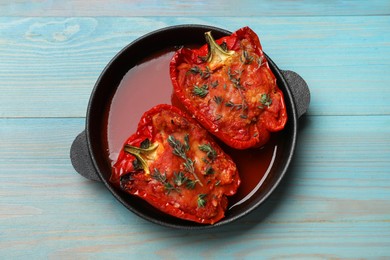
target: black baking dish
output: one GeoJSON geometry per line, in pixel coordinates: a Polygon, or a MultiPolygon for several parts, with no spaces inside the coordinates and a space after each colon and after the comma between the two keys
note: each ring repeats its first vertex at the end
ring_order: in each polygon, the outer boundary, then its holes
{"type": "Polygon", "coordinates": [[[271,173],[252,199],[244,204],[227,211],[225,218],[213,225],[203,225],[168,216],[151,207],[140,199],[125,193],[113,186],[109,181],[111,166],[104,150],[105,148],[101,141],[101,133],[104,126],[104,110],[117,88],[124,75],[135,65],[153,53],[172,46],[192,45],[196,44],[201,45],[205,44],[204,33],[211,30],[215,39],[231,34],[231,32],[219,28],[203,25],[178,25],[157,30],[139,38],[127,46],[116,55],[105,68],[96,83],[91,95],[87,111],[85,130],[77,136],[72,145],[70,153],[72,163],[77,172],[89,179],[102,182],[113,195],[128,209],[141,217],[155,223],[165,226],[183,229],[200,229],[221,226],[238,219],[252,211],[264,202],[279,184],[288,169],[293,156],[296,144],[299,119],[307,110],[310,99],[310,95],[308,87],[304,80],[295,72],[279,69],[273,61],[267,56],[268,62],[271,69],[276,76],[279,88],[283,91],[288,114],[288,121],[284,130],[288,136],[283,153],[279,155],[278,162],[273,168],[271,173]]]}

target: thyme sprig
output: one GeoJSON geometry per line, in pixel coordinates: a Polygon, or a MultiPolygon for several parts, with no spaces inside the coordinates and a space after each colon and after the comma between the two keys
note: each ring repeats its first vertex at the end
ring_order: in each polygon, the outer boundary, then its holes
{"type": "Polygon", "coordinates": [[[185,176],[185,174],[181,171],[177,172],[179,173],[174,173],[174,183],[179,187],[183,185],[184,185],[189,189],[194,189],[196,182],[192,180],[185,176]]]}
{"type": "Polygon", "coordinates": [[[205,207],[207,201],[206,198],[207,194],[199,194],[197,198],[197,203],[199,208],[201,208],[205,207]]]}
{"type": "Polygon", "coordinates": [[[191,67],[188,71],[189,73],[196,74],[200,74],[201,73],[201,69],[197,66],[193,66],[195,67],[191,67]]]}
{"type": "Polygon", "coordinates": [[[228,47],[226,42],[223,42],[219,45],[222,49],[223,50],[226,52],[228,51],[228,47]]]}
{"type": "Polygon", "coordinates": [[[205,171],[205,174],[208,175],[214,174],[214,168],[213,170],[212,166],[209,165],[209,167],[208,165],[205,171]]]}
{"type": "MultiPolygon", "coordinates": [[[[262,94],[260,98],[260,103],[261,101],[262,105],[267,106],[269,108],[272,103],[272,100],[269,94],[263,93],[265,94],[262,94]]],[[[262,109],[264,107],[260,106],[262,107],[258,107],[262,109]]]]}
{"type": "Polygon", "coordinates": [[[217,79],[216,81],[211,82],[210,84],[212,88],[216,88],[217,87],[219,83],[217,79]]]}
{"type": "Polygon", "coordinates": [[[237,109],[235,110],[240,110],[245,106],[242,104],[236,104],[231,101],[229,101],[225,103],[226,108],[227,107],[229,107],[232,109],[230,110],[237,109]]]}
{"type": "Polygon", "coordinates": [[[202,70],[199,66],[193,66],[195,67],[191,67],[188,71],[188,73],[197,74],[199,74],[202,79],[206,79],[210,77],[211,73],[211,71],[209,67],[207,65],[205,69],[206,70],[202,70]]]}
{"type": "Polygon", "coordinates": [[[180,190],[171,183],[169,182],[167,178],[166,173],[161,173],[156,167],[151,175],[152,178],[162,183],[164,187],[168,194],[172,191],[180,192],[180,190]]]}
{"type": "Polygon", "coordinates": [[[213,147],[209,144],[202,144],[197,147],[202,151],[205,152],[208,158],[213,161],[217,157],[217,153],[213,147]]]}
{"type": "Polygon", "coordinates": [[[242,71],[237,71],[232,72],[231,68],[229,67],[227,72],[229,80],[232,82],[234,87],[238,89],[242,89],[244,87],[241,84],[241,77],[242,71]]]}
{"type": "Polygon", "coordinates": [[[252,63],[254,59],[254,56],[252,56],[247,52],[249,51],[244,50],[241,57],[240,58],[241,62],[246,65],[248,65],[252,63]]]}
{"type": "Polygon", "coordinates": [[[196,85],[194,87],[192,93],[193,91],[193,94],[202,98],[206,97],[208,93],[209,93],[207,84],[205,84],[201,86],[200,87],[196,85]]]}
{"type": "Polygon", "coordinates": [[[173,148],[173,154],[184,159],[184,163],[183,164],[186,170],[192,174],[197,182],[202,186],[204,186],[203,185],[195,172],[194,161],[193,161],[189,158],[187,156],[186,152],[188,152],[190,148],[189,143],[189,135],[187,134],[184,138],[184,144],[182,143],[177,139],[174,136],[170,135],[168,137],[168,141],[169,145],[173,148]]]}
{"type": "MultiPolygon", "coordinates": [[[[242,102],[241,104],[234,104],[233,102],[229,101],[224,105],[228,107],[230,107],[232,111],[235,108],[237,110],[243,109],[243,113],[247,113],[248,106],[244,95],[243,92],[245,89],[241,83],[241,76],[243,71],[242,70],[240,71],[236,70],[232,73],[230,66],[227,73],[229,78],[229,79],[233,84],[233,86],[237,89],[240,96],[241,96],[242,102]]],[[[240,117],[244,119],[246,119],[248,115],[244,114],[241,114],[240,117]]]]}
{"type": "Polygon", "coordinates": [[[213,100],[214,100],[217,105],[220,105],[223,101],[223,97],[221,96],[214,96],[213,100]]]}
{"type": "Polygon", "coordinates": [[[224,117],[220,114],[216,114],[215,117],[215,121],[217,121],[223,118],[224,117]]]}

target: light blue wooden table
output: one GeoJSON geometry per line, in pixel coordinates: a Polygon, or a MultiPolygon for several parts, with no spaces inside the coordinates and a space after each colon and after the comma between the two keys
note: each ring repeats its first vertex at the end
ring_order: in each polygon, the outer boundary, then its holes
{"type": "Polygon", "coordinates": [[[116,257],[128,259],[188,259],[192,258],[255,259],[390,259],[390,1],[380,1],[164,1],[58,1],[0,1],[0,259],[108,259],[116,257]],[[302,119],[295,158],[283,183],[263,206],[244,218],[221,228],[195,232],[174,230],[151,224],[128,211],[99,183],[86,180],[77,174],[70,164],[69,149],[74,137],[84,129],[86,108],[93,85],[103,68],[116,53],[139,36],[163,27],[188,23],[212,25],[232,31],[247,25],[259,34],[265,51],[281,68],[298,72],[308,82],[312,95],[309,113],[302,119]]]}

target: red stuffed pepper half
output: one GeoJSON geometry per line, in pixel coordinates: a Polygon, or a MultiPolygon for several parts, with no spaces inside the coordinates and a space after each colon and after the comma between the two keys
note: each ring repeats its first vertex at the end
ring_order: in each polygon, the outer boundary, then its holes
{"type": "Polygon", "coordinates": [[[267,142],[271,132],[282,130],[286,124],[287,116],[283,94],[276,84],[276,79],[271,70],[264,54],[258,37],[248,26],[238,30],[229,36],[214,40],[210,32],[205,34],[207,44],[197,49],[182,48],[176,52],[170,63],[170,74],[176,96],[189,113],[194,116],[201,125],[228,145],[237,149],[243,149],[261,146],[267,142]]]}
{"type": "Polygon", "coordinates": [[[240,179],[234,162],[217,144],[209,133],[194,120],[186,115],[177,108],[170,105],[158,105],[144,113],[139,123],[137,131],[127,140],[114,165],[110,181],[125,191],[141,198],[163,212],[179,218],[205,224],[213,224],[223,218],[228,205],[227,197],[235,194],[240,183],[240,179]]]}

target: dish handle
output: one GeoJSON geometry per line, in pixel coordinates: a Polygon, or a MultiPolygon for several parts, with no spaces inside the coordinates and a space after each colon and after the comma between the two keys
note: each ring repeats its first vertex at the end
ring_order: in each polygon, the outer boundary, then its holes
{"type": "Polygon", "coordinates": [[[92,161],[88,148],[86,134],[84,130],[76,137],[71,146],[70,152],[70,156],[71,162],[75,170],[81,175],[86,178],[90,180],[97,181],[102,181],[97,173],[92,161]]]}
{"type": "Polygon", "coordinates": [[[303,78],[295,72],[288,70],[281,70],[282,73],[289,86],[293,96],[296,106],[298,118],[299,118],[304,114],[307,112],[310,102],[310,91],[307,84],[303,78]]]}

